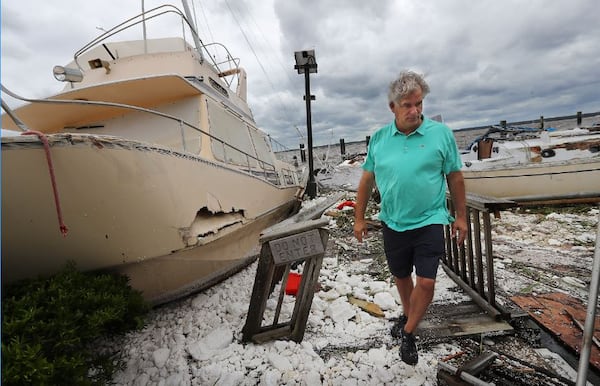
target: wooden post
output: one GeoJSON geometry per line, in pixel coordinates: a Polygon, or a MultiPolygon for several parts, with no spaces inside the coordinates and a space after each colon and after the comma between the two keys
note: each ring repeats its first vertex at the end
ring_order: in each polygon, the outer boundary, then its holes
{"type": "Polygon", "coordinates": [[[342,157],[346,154],[345,143],[344,139],[342,137],[340,140],[340,149],[342,157]]]}
{"type": "Polygon", "coordinates": [[[304,163],[306,162],[306,152],[304,146],[304,144],[300,144],[300,152],[301,162],[304,163]]]}
{"type": "Polygon", "coordinates": [[[582,123],[582,113],[583,112],[579,111],[577,113],[577,124],[579,127],[582,123]]]}
{"type": "Polygon", "coordinates": [[[543,129],[544,127],[544,117],[542,116],[540,116],[540,129],[543,129]]]}

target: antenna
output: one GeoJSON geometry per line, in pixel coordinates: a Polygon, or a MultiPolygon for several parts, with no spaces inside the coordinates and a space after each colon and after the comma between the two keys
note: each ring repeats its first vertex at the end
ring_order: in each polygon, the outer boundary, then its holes
{"type": "Polygon", "coordinates": [[[182,2],[186,16],[190,25],[193,29],[192,34],[196,48],[197,51],[200,56],[200,61],[202,62],[204,61],[204,57],[202,51],[202,45],[198,37],[197,32],[197,26],[196,26],[187,2],[186,0],[182,0],[182,2]]]}

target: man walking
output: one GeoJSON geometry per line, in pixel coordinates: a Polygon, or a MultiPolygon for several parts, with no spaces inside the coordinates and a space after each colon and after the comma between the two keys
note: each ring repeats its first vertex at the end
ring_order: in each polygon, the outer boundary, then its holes
{"type": "Polygon", "coordinates": [[[395,118],[390,124],[381,128],[371,137],[366,158],[362,166],[363,172],[358,188],[355,209],[354,235],[360,243],[367,232],[365,213],[368,201],[375,184],[381,197],[380,219],[383,225],[384,248],[389,269],[393,276],[403,307],[403,314],[392,328],[392,335],[402,339],[400,354],[405,363],[413,365],[419,362],[414,333],[433,298],[439,260],[445,252],[443,225],[451,224],[451,233],[458,243],[463,243],[467,229],[464,179],[460,170],[462,165],[453,132],[444,124],[425,118],[422,114],[424,97],[429,93],[429,87],[421,75],[411,71],[404,71],[390,85],[388,96],[389,106],[395,118]],[[457,218],[450,216],[446,204],[446,187],[449,190],[457,218]],[[416,282],[412,278],[413,266],[416,273],[416,282]]]}

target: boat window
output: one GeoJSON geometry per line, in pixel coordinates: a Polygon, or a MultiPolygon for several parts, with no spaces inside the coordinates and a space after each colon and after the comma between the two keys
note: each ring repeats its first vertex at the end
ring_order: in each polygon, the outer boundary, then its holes
{"type": "Polygon", "coordinates": [[[221,140],[211,139],[211,146],[214,157],[218,160],[239,165],[249,165],[254,168],[257,164],[255,159],[247,156],[249,155],[256,157],[246,123],[232,112],[221,105],[210,99],[207,99],[208,117],[211,134],[221,140]]]}
{"type": "Polygon", "coordinates": [[[216,90],[218,91],[226,97],[229,97],[227,90],[217,82],[211,78],[209,78],[209,82],[212,87],[216,90]]]}
{"type": "Polygon", "coordinates": [[[271,149],[270,144],[266,135],[253,127],[249,127],[250,133],[258,159],[266,162],[272,164],[273,162],[272,153],[271,149]]]}

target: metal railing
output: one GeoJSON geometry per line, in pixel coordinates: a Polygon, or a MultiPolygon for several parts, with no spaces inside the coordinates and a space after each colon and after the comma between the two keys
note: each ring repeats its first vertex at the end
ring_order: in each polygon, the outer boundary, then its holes
{"type": "MultiPolygon", "coordinates": [[[[518,206],[516,202],[471,194],[467,194],[467,223],[468,229],[465,241],[460,247],[451,236],[449,226],[445,226],[446,254],[442,260],[442,266],[446,273],[470,295],[473,300],[491,315],[498,319],[506,319],[509,315],[497,305],[495,297],[495,279],[494,275],[491,215],[499,216],[499,211],[518,206]]],[[[450,212],[454,215],[454,210],[451,200],[447,199],[450,212]]]]}
{"type": "MultiPolygon", "coordinates": [[[[129,30],[138,25],[143,25],[145,30],[145,24],[149,21],[167,15],[175,15],[181,20],[182,28],[182,37],[187,43],[186,34],[186,27],[195,43],[197,52],[200,56],[200,61],[209,60],[219,74],[227,74],[225,73],[237,74],[235,70],[239,70],[239,58],[235,58],[224,45],[216,42],[210,43],[204,43],[199,36],[193,23],[185,16],[183,12],[173,5],[168,4],[164,4],[145,11],[135,16],[130,18],[107,30],[86,44],[74,54],[74,62],[81,70],[82,67],[78,59],[88,51],[97,46],[103,44],[105,48],[112,57],[108,46],[103,43],[108,39],[124,31],[129,30]],[[209,47],[219,47],[223,54],[216,55],[216,53],[210,51],[209,47]]],[[[231,88],[231,79],[223,79],[227,85],[231,88]]]]}
{"type": "MultiPolygon", "coordinates": [[[[100,101],[84,100],[40,99],[26,98],[14,93],[2,85],[0,85],[3,92],[12,97],[30,103],[61,104],[75,104],[95,106],[105,106],[115,107],[148,113],[177,122],[181,132],[182,138],[182,148],[185,152],[185,141],[183,125],[207,136],[212,140],[219,142],[223,147],[242,154],[246,157],[246,165],[239,165],[240,169],[254,175],[263,175],[265,179],[276,185],[281,185],[279,174],[275,165],[260,159],[256,156],[248,153],[205,131],[178,117],[165,113],[159,111],[121,103],[100,101]],[[252,166],[253,161],[258,166],[252,166]]],[[[13,120],[18,118],[10,108],[3,102],[2,107],[9,115],[13,120]]],[[[25,132],[28,128],[19,124],[19,122],[15,121],[21,130],[25,132]]],[[[284,178],[284,183],[290,179],[284,178]]],[[[228,163],[225,159],[223,162],[228,163]]]]}

